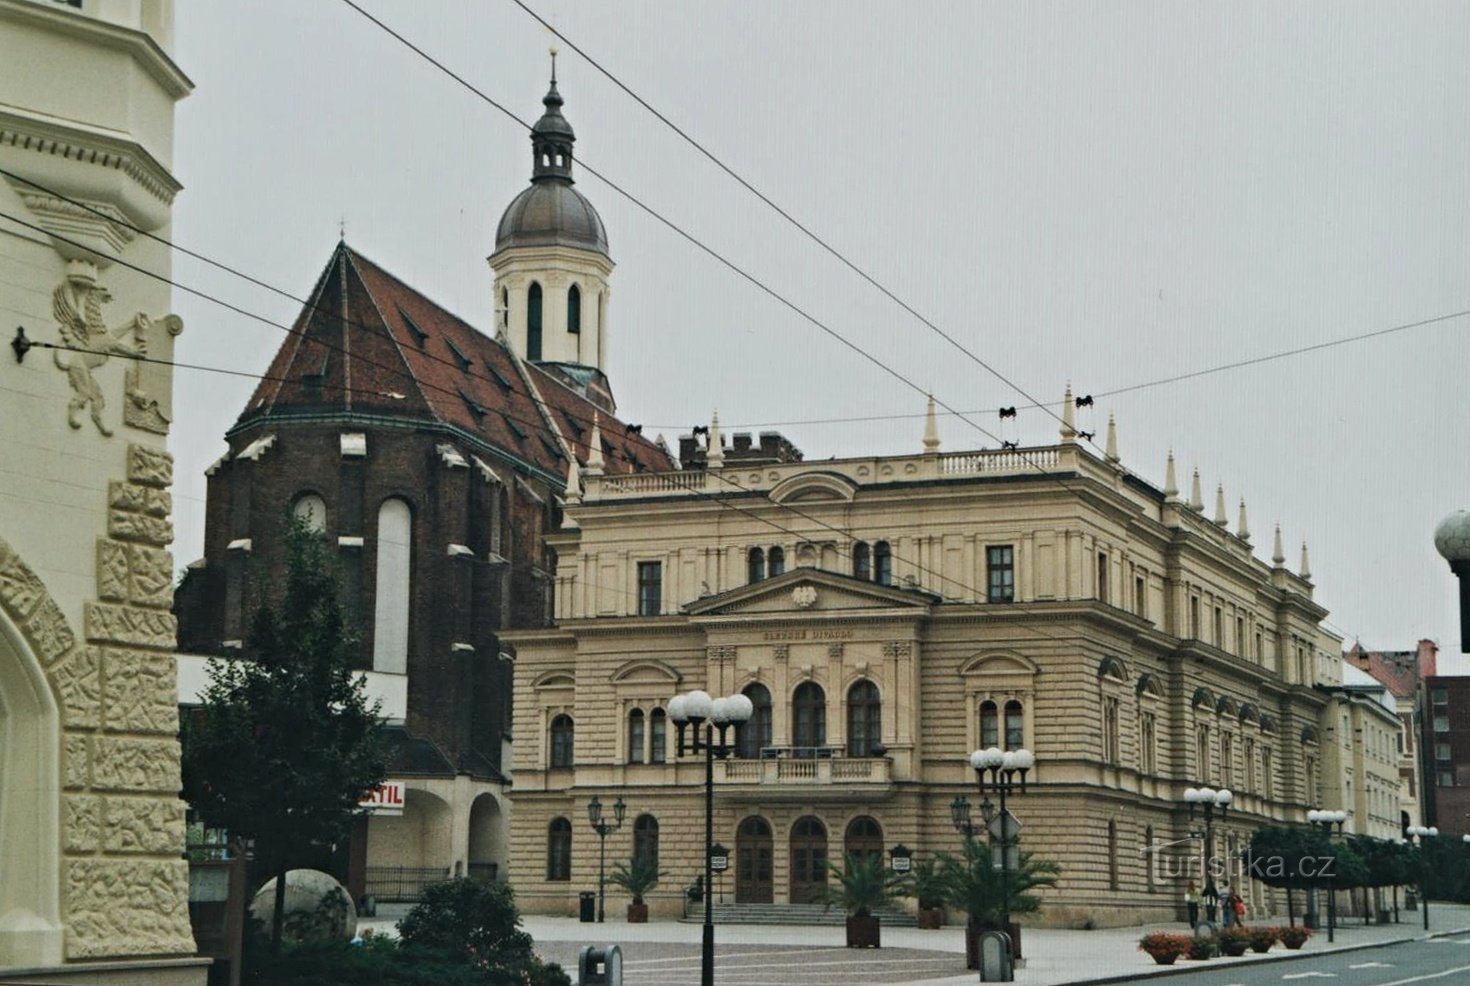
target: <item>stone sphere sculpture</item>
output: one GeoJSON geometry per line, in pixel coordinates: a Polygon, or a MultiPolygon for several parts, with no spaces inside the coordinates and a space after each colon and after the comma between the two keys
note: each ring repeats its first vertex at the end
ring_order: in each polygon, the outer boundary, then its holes
{"type": "MultiPolygon", "coordinates": [[[[293,869],[286,873],[284,937],[299,941],[351,940],[356,935],[357,913],[353,901],[344,886],[327,873],[308,869],[293,869]]],[[[273,923],[276,881],[274,877],[266,883],[254,897],[250,909],[252,916],[261,921],[268,935],[273,923]]]]}

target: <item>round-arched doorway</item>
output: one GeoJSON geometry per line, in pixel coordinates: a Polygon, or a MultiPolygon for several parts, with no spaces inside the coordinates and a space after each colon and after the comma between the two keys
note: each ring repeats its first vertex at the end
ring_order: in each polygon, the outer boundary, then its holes
{"type": "Polygon", "coordinates": [[[827,883],[827,830],[821,820],[813,816],[804,816],[792,826],[790,841],[791,864],[790,899],[792,903],[815,903],[820,890],[827,883]]]}
{"type": "Polygon", "coordinates": [[[773,837],[770,825],[761,817],[753,816],[744,820],[736,831],[736,903],[773,903],[773,837]]]}

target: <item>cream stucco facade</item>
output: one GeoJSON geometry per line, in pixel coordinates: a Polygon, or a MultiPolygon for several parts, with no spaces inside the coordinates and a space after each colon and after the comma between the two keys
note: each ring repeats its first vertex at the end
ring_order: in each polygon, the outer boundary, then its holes
{"type": "MultiPolygon", "coordinates": [[[[692,689],[754,695],[771,710],[742,755],[716,764],[715,840],[733,849],[725,899],[783,902],[806,896],[811,859],[903,843],[923,855],[957,847],[948,805],[960,793],[978,801],[966,756],[979,745],[1026,745],[1038,758],[1029,791],[1012,802],[1027,848],[1062,864],[1062,883],[1049,895],[1046,921],[1115,924],[1173,917],[1202,852],[1181,802],[1186,786],[1231,787],[1236,803],[1214,832],[1216,856],[1241,848],[1258,825],[1305,820],[1324,768],[1319,729],[1328,698],[1314,686],[1321,618],[1310,580],[1286,569],[1279,544],[1270,563],[1254,557],[1248,532],[1204,513],[1197,488],[1182,500],[1170,461],[1164,489],[1081,447],[1069,426],[1054,447],[941,454],[932,426],[921,455],[749,465],[710,450],[709,467],[651,476],[587,476],[550,542],[557,552],[555,627],[506,634],[517,651],[511,878],[526,909],[562,913],[597,882],[597,842],[585,815],[590,797],[625,800],[628,820],[607,842],[609,862],[655,847],[666,876],[649,904],[673,914],[702,866],[702,761],[677,758],[663,709],[674,694],[692,689]]],[[[1265,907],[1264,888],[1246,884],[1248,902],[1265,907]]]]}
{"type": "Polygon", "coordinates": [[[189,924],[175,691],[170,459],[165,440],[173,413],[171,369],[128,358],[139,354],[167,362],[182,324],[169,313],[168,287],[129,266],[168,276],[168,249],[139,235],[139,229],[165,235],[177,184],[170,172],[174,105],[192,86],[170,57],[172,5],[168,0],[85,0],[72,4],[0,1],[0,190],[0,305],[7,309],[7,344],[18,324],[30,341],[66,347],[7,353],[0,431],[7,463],[0,471],[0,976],[36,981],[203,983],[189,924]]]}

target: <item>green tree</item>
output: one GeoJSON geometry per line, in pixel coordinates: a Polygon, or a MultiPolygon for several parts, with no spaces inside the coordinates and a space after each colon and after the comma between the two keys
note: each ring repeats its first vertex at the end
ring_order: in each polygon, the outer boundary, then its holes
{"type": "Polygon", "coordinates": [[[634,905],[643,905],[644,895],[656,885],[664,874],[658,868],[657,861],[649,856],[634,855],[627,864],[616,862],[613,874],[609,878],[609,882],[629,893],[634,905]]]}
{"type": "Polygon", "coordinates": [[[996,867],[990,844],[967,835],[960,858],[939,853],[945,903],[968,914],[971,926],[999,926],[1003,914],[1014,916],[1040,911],[1041,899],[1033,890],[1055,885],[1061,870],[1056,862],[1038,858],[1032,853],[1019,853],[1016,867],[1004,873],[996,867]],[[1007,897],[1009,906],[1002,906],[1007,897]]]}
{"type": "Polygon", "coordinates": [[[892,905],[903,893],[903,878],[885,867],[881,854],[849,853],[844,854],[844,865],[839,868],[829,868],[828,873],[836,881],[822,884],[817,888],[816,901],[829,909],[834,906],[842,907],[851,916],[868,917],[874,909],[892,905]]]}
{"type": "Polygon", "coordinates": [[[347,836],[364,793],[383,781],[387,767],[378,704],[367,702],[364,680],[351,664],[357,637],[341,613],[338,584],[318,534],[293,517],[285,534],[286,574],[279,598],[263,602],[254,617],[243,660],[211,662],[202,713],[185,721],[183,775],[185,797],[209,826],[227,829],[234,838],[254,839],[256,853],[277,879],[272,944],[278,949],[284,914],[285,873],[295,863],[347,836]]]}

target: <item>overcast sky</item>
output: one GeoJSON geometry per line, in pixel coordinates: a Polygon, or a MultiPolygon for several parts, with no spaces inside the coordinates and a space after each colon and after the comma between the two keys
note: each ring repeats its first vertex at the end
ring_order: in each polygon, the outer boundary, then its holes
{"type": "MultiPolygon", "coordinates": [[[[1470,4],[1111,3],[582,2],[527,2],[757,187],[1026,392],[1056,402],[1068,382],[1092,394],[1470,309],[1470,4]]],[[[337,0],[179,4],[177,59],[198,86],[177,117],[175,240],[302,297],[311,289],[345,224],[348,243],[477,326],[493,325],[488,256],[499,214],[530,176],[527,134],[337,0]]],[[[1304,538],[1333,629],[1374,647],[1409,648],[1424,635],[1457,648],[1455,582],[1431,543],[1436,522],[1470,502],[1470,317],[1104,399],[1081,425],[1101,432],[1115,409],[1124,465],[1159,485],[1172,446],[1183,486],[1198,463],[1212,511],[1216,482],[1224,482],[1232,528],[1244,495],[1259,556],[1270,557],[1271,525],[1280,519],[1294,567],[1304,538]]],[[[712,260],[582,170],[577,183],[606,221],[613,259],[609,369],[622,416],[672,440],[718,407],[724,425],[780,429],[812,458],[919,450],[924,398],[712,260]],[[810,421],[888,415],[883,421],[814,424],[810,421]]],[[[995,446],[996,407],[1026,400],[802,237],[564,46],[558,73],[579,157],[950,407],[984,412],[939,423],[945,450],[995,446]]],[[[363,5],[527,121],[540,114],[551,36],[508,0],[361,0],[363,5]]],[[[204,476],[253,387],[249,380],[180,370],[176,427],[178,564],[202,553],[204,476]]],[[[187,324],[178,359],[263,373],[284,333],[176,291],[187,324]]],[[[288,325],[300,306],[179,257],[176,279],[288,325]]],[[[1002,437],[1043,444],[1057,437],[1054,418],[1025,408],[1002,437]]]]}

